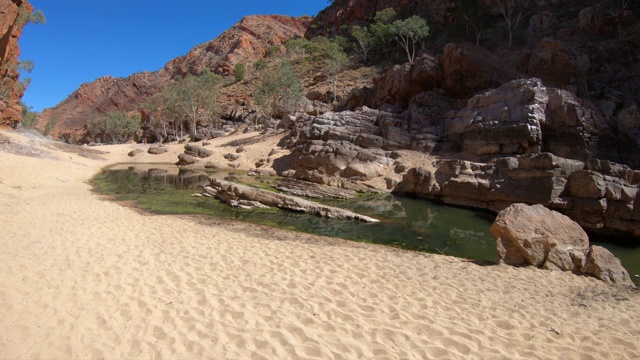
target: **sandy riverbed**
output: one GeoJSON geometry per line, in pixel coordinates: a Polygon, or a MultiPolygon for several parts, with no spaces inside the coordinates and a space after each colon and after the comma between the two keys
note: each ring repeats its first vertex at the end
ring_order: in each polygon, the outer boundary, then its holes
{"type": "MultiPolygon", "coordinates": [[[[637,292],[610,286],[591,278],[509,266],[481,266],[467,260],[344,241],[213,219],[149,215],[106,200],[92,193],[87,181],[104,166],[119,162],[175,162],[182,146],[171,146],[171,152],[158,156],[144,154],[132,159],[126,153],[135,148],[147,149],[148,145],[101,146],[102,155],[63,151],[34,136],[1,130],[12,142],[0,147],[0,358],[178,358],[257,359],[640,359],[640,297],[637,292]]],[[[237,146],[233,139],[246,143],[242,161],[246,167],[277,145],[277,137],[253,143],[254,134],[239,135],[213,141],[208,147],[219,155],[233,151],[237,146]]]]}

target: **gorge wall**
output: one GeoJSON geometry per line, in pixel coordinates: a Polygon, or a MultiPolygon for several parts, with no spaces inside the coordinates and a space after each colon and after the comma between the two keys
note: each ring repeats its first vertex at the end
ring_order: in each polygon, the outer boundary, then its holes
{"type": "Polygon", "coordinates": [[[52,108],[44,110],[39,119],[41,126],[54,116],[59,122],[53,133],[55,135],[74,132],[81,129],[87,123],[90,112],[106,113],[112,111],[134,111],[155,93],[162,90],[177,76],[182,76],[188,73],[195,74],[206,68],[224,76],[232,74],[235,64],[244,63],[249,69],[254,62],[263,57],[268,47],[274,45],[283,45],[289,38],[303,35],[311,21],[311,17],[293,17],[273,15],[267,16],[258,15],[246,17],[215,39],[197,46],[184,55],[168,62],[163,69],[153,72],[145,72],[134,74],[126,78],[116,78],[108,76],[84,84],[61,103],[52,108]]]}
{"type": "Polygon", "coordinates": [[[23,27],[26,23],[20,20],[20,14],[30,13],[33,9],[32,5],[25,0],[0,0],[0,93],[0,126],[8,126],[21,120],[21,112],[20,101],[25,90],[19,84],[19,72],[18,72],[20,49],[18,43],[19,37],[21,36],[23,27]]]}

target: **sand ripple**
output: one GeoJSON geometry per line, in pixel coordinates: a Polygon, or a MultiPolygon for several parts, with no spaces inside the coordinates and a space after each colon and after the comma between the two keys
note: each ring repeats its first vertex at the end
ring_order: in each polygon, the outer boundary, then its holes
{"type": "Polygon", "coordinates": [[[640,300],[638,293],[617,289],[589,278],[502,266],[482,266],[459,259],[322,238],[244,224],[170,216],[149,216],[92,195],[84,182],[100,165],[89,162],[60,162],[2,154],[0,198],[0,273],[0,358],[149,358],[316,359],[640,359],[640,300]],[[12,187],[17,183],[4,170],[12,166],[38,169],[29,191],[12,187]],[[45,174],[58,173],[53,179],[45,174]]]}

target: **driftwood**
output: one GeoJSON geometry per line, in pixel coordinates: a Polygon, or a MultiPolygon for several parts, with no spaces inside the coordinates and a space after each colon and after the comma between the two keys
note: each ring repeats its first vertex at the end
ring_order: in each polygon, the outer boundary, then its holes
{"type": "Polygon", "coordinates": [[[379,222],[379,220],[352,212],[347,210],[334,207],[327,206],[297,197],[268,191],[217,179],[211,179],[210,184],[203,187],[206,194],[213,196],[222,201],[232,206],[244,208],[263,207],[274,207],[299,212],[310,213],[330,218],[346,218],[370,223],[379,222]]]}

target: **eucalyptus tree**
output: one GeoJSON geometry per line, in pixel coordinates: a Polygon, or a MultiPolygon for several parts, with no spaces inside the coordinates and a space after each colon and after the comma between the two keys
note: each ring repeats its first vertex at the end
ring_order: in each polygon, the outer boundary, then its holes
{"type": "Polygon", "coordinates": [[[414,15],[407,19],[403,20],[397,20],[391,25],[391,30],[395,37],[395,38],[405,51],[409,62],[411,65],[415,60],[416,50],[420,42],[426,39],[429,34],[430,28],[426,20],[418,16],[414,15]]]}
{"type": "Polygon", "coordinates": [[[191,122],[191,135],[195,136],[198,123],[203,123],[206,118],[214,119],[218,114],[217,98],[218,86],[222,81],[222,76],[212,73],[209,69],[205,69],[197,76],[190,74],[178,79],[165,90],[168,95],[166,107],[168,111],[178,117],[179,121],[188,120],[191,122]]]}
{"type": "Polygon", "coordinates": [[[290,62],[283,60],[274,67],[264,71],[257,87],[253,94],[255,103],[262,110],[264,114],[272,118],[283,112],[288,113],[295,112],[298,105],[304,89],[298,77],[295,73],[290,62]]]}

